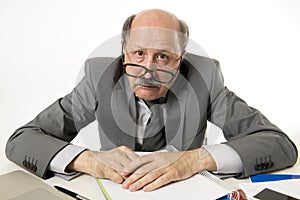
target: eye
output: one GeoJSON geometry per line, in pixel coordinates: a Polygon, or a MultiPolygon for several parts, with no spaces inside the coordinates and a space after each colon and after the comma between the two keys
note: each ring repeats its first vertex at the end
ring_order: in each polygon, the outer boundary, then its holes
{"type": "Polygon", "coordinates": [[[162,60],[168,60],[169,58],[167,55],[163,54],[159,54],[158,56],[157,54],[157,59],[162,60]]]}
{"type": "Polygon", "coordinates": [[[135,53],[138,57],[142,57],[144,55],[143,51],[136,51],[135,53]]]}

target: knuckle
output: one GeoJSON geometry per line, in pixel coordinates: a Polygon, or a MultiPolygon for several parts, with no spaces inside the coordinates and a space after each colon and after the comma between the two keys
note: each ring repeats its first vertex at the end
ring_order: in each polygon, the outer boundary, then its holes
{"type": "Polygon", "coordinates": [[[173,169],[169,171],[170,172],[166,174],[166,177],[171,180],[174,181],[172,180],[177,180],[180,176],[179,172],[178,171],[178,170],[173,169]]]}
{"type": "Polygon", "coordinates": [[[123,178],[116,173],[114,173],[110,175],[112,176],[108,177],[114,182],[119,183],[123,182],[123,178]]]}
{"type": "Polygon", "coordinates": [[[122,145],[123,146],[121,146],[117,148],[124,151],[128,151],[130,149],[126,146],[122,145]]]}
{"type": "Polygon", "coordinates": [[[161,177],[161,183],[166,183],[171,181],[172,180],[172,176],[171,176],[167,174],[167,175],[161,177]]]}

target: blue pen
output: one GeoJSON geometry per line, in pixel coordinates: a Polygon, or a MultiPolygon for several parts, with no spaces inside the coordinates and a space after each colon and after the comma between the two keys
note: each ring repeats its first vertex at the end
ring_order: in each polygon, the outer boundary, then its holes
{"type": "Polygon", "coordinates": [[[257,174],[259,175],[254,175],[250,177],[251,181],[254,182],[258,182],[275,181],[281,180],[294,179],[300,179],[300,175],[286,174],[257,174]]]}

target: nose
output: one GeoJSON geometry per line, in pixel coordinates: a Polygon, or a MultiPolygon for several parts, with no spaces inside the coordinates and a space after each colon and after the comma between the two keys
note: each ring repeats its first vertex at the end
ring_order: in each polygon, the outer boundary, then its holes
{"type": "MultiPolygon", "coordinates": [[[[155,68],[154,65],[155,59],[154,61],[154,56],[147,56],[147,61],[145,67],[146,65],[147,69],[152,70],[155,68]]],[[[148,79],[149,79],[153,76],[151,72],[150,74],[149,72],[145,74],[144,77],[148,79]]]]}
{"type": "Polygon", "coordinates": [[[152,73],[147,72],[144,76],[144,78],[148,79],[152,78],[152,73]]]}
{"type": "Polygon", "coordinates": [[[153,64],[155,63],[155,59],[153,55],[148,55],[146,58],[146,63],[145,63],[148,69],[153,69],[153,64]]]}

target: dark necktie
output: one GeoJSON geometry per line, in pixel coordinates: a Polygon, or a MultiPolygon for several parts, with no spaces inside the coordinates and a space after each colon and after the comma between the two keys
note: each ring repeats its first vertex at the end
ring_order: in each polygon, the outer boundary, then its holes
{"type": "Polygon", "coordinates": [[[166,145],[166,141],[164,123],[162,103],[165,103],[166,99],[167,98],[160,98],[160,99],[149,101],[145,101],[145,102],[150,109],[151,113],[152,113],[148,121],[146,126],[142,145],[137,144],[136,149],[136,150],[145,151],[154,151],[158,150],[162,148],[166,145]]]}

